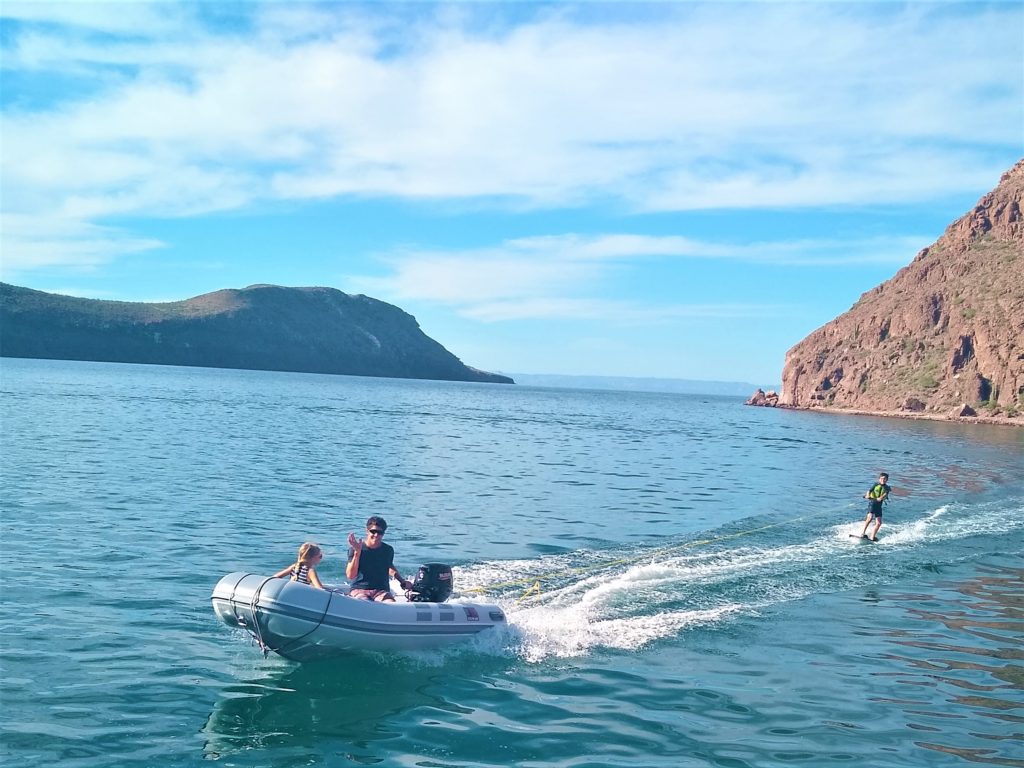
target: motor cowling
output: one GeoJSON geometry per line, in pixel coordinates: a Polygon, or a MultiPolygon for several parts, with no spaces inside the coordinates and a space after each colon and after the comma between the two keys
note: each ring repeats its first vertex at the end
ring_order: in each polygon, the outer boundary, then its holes
{"type": "Polygon", "coordinates": [[[445,602],[453,591],[453,576],[451,567],[447,564],[437,563],[427,563],[419,567],[411,588],[406,593],[407,599],[412,602],[445,602]]]}

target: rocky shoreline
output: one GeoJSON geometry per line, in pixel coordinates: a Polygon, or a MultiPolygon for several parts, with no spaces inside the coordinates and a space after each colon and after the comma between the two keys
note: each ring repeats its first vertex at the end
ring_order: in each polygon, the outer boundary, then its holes
{"type": "Polygon", "coordinates": [[[803,407],[780,403],[780,395],[772,390],[765,391],[758,389],[744,404],[760,407],[775,407],[788,410],[846,415],[866,416],[918,420],[1024,427],[1024,418],[1001,415],[980,415],[972,408],[966,404],[946,414],[915,411],[882,411],[824,406],[803,407]]]}

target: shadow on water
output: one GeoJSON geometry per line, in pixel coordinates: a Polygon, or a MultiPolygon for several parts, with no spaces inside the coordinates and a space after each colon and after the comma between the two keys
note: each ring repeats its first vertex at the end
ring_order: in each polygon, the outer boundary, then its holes
{"type": "Polygon", "coordinates": [[[907,694],[886,702],[900,706],[907,717],[907,727],[924,735],[915,745],[973,762],[993,765],[1024,766],[1024,637],[1024,569],[995,569],[963,582],[937,585],[947,592],[947,599],[922,601],[921,595],[891,595],[889,599],[904,603],[906,613],[916,627],[890,631],[891,642],[901,647],[901,652],[884,656],[901,668],[898,679],[907,694]],[[961,720],[970,727],[950,729],[950,720],[961,720]],[[960,731],[956,744],[948,743],[950,730],[960,731]],[[977,743],[964,744],[965,734],[977,743]]]}
{"type": "MultiPolygon", "coordinates": [[[[356,652],[347,657],[298,665],[283,661],[275,668],[260,670],[224,688],[202,730],[204,759],[215,760],[236,758],[245,753],[273,755],[272,765],[294,765],[322,759],[325,751],[356,763],[379,763],[379,752],[387,752],[386,742],[402,737],[403,723],[407,725],[411,716],[425,724],[470,711],[439,695],[453,676],[449,662],[407,655],[391,656],[356,652]]],[[[494,661],[460,658],[458,676],[487,677],[495,672],[494,661]]]]}

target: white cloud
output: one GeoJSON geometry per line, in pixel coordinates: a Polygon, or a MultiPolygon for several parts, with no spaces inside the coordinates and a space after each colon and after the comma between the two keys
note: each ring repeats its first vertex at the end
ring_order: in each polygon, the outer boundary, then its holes
{"type": "MultiPolygon", "coordinates": [[[[605,24],[593,7],[521,9],[519,21],[487,24],[487,10],[394,4],[385,11],[330,4],[232,6],[248,26],[206,23],[201,4],[188,11],[173,4],[5,3],[1,14],[17,23],[4,42],[3,67],[54,89],[44,101],[12,99],[2,118],[0,158],[5,209],[26,216],[67,217],[72,224],[109,215],[190,215],[245,206],[255,201],[350,196],[476,200],[531,207],[579,205],[598,200],[641,211],[804,207],[928,200],[969,189],[989,189],[1019,144],[1024,100],[1020,7],[1009,3],[969,12],[963,6],[795,5],[652,5],[649,18],[605,24]],[[62,95],[48,78],[72,75],[87,85],[62,95]]],[[[520,267],[491,266],[514,284],[520,267]]],[[[568,262],[554,279],[577,277],[568,262]]]]}
{"type": "Polygon", "coordinates": [[[484,322],[523,320],[577,320],[598,321],[618,324],[649,325],[687,318],[764,318],[776,316],[787,311],[787,307],[779,305],[730,303],[714,304],[672,304],[662,305],[621,301],[605,301],[592,299],[542,298],[491,302],[474,303],[458,311],[462,316],[484,322]]]}
{"type": "Polygon", "coordinates": [[[82,270],[92,269],[126,254],[136,254],[162,247],[163,243],[153,239],[135,237],[115,228],[98,226],[82,220],[73,220],[63,216],[48,218],[4,213],[0,220],[0,229],[3,233],[4,246],[0,263],[0,277],[6,281],[16,281],[23,274],[36,269],[59,266],[82,270]]]}
{"type": "Polygon", "coordinates": [[[462,316],[484,322],[552,318],[587,320],[610,319],[633,323],[656,323],[671,319],[706,317],[765,317],[779,314],[785,308],[775,305],[712,304],[654,305],[582,297],[596,291],[614,274],[640,260],[678,261],[712,259],[780,266],[837,266],[855,264],[904,264],[928,241],[923,237],[875,237],[857,241],[816,239],[743,244],[704,242],[677,236],[654,236],[618,233],[593,236],[574,234],[513,239],[492,248],[446,251],[409,251],[380,257],[391,273],[382,277],[348,276],[345,289],[387,298],[397,302],[425,302],[452,307],[462,316]]]}
{"type": "Polygon", "coordinates": [[[131,36],[165,34],[182,28],[183,7],[165,3],[158,5],[130,2],[86,2],[72,0],[41,2],[35,0],[30,2],[7,1],[0,9],[0,18],[9,21],[28,22],[65,27],[71,30],[131,35],[131,36]]]}
{"type": "Polygon", "coordinates": [[[920,250],[935,239],[929,235],[908,236],[883,236],[859,239],[808,239],[788,241],[757,242],[736,246],[721,247],[717,255],[742,261],[783,266],[806,266],[829,267],[855,265],[880,265],[903,266],[920,250]]]}
{"type": "MultiPolygon", "coordinates": [[[[514,253],[522,258],[542,258],[548,261],[554,260],[596,262],[651,257],[722,259],[783,265],[799,265],[834,266],[842,264],[904,264],[915,253],[931,241],[929,236],[889,236],[859,239],[811,239],[742,243],[701,241],[681,236],[659,236],[619,233],[590,236],[571,234],[514,239],[500,246],[500,252],[511,258],[514,253]]],[[[469,261],[477,261],[488,256],[489,252],[468,254],[469,261]]]]}
{"type": "Polygon", "coordinates": [[[569,285],[578,285],[589,280],[591,270],[587,264],[558,259],[547,260],[526,258],[514,250],[507,253],[491,252],[455,253],[450,255],[425,253],[407,256],[393,261],[394,273],[388,278],[353,278],[352,282],[360,288],[392,296],[447,303],[461,303],[472,297],[478,300],[495,300],[528,295],[545,295],[569,285]]]}

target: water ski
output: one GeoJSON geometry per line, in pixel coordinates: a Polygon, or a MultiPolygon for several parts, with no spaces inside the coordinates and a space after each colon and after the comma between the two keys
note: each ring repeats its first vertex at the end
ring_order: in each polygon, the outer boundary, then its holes
{"type": "Polygon", "coordinates": [[[853,534],[848,534],[852,538],[859,539],[867,543],[876,543],[878,539],[872,539],[865,535],[853,534]]]}

